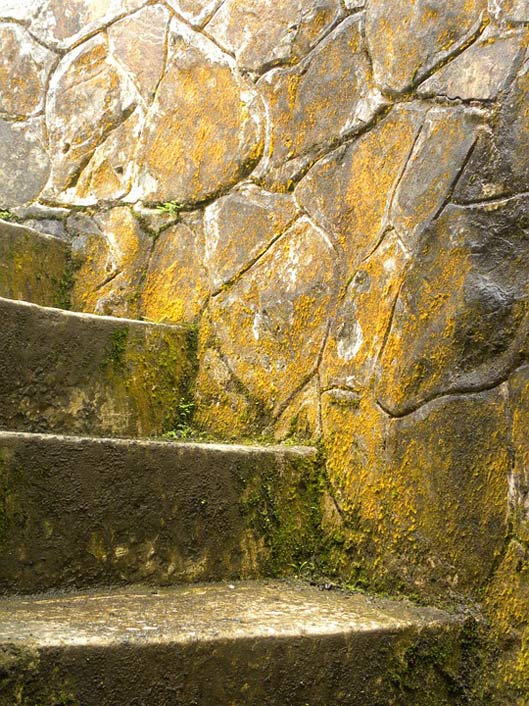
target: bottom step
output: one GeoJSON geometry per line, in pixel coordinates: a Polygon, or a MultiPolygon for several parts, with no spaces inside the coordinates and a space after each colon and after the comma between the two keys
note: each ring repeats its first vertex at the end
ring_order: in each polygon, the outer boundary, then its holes
{"type": "Polygon", "coordinates": [[[264,706],[402,706],[458,704],[459,672],[468,671],[468,657],[461,649],[463,621],[437,610],[336,591],[323,591],[300,583],[273,581],[162,588],[130,587],[116,590],[0,599],[0,705],[5,706],[264,706]]]}

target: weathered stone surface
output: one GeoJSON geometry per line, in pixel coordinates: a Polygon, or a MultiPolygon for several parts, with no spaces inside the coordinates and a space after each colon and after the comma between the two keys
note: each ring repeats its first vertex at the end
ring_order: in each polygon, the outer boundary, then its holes
{"type": "Polygon", "coordinates": [[[479,112],[468,111],[462,108],[451,108],[435,107],[428,112],[420,134],[397,187],[391,206],[390,220],[400,233],[404,243],[411,251],[416,246],[420,235],[432,218],[437,215],[449,195],[476,140],[477,129],[483,119],[479,112]]]}
{"type": "Polygon", "coordinates": [[[52,171],[46,194],[59,200],[69,200],[61,192],[75,186],[83,170],[92,157],[97,147],[130,115],[137,103],[138,98],[132,83],[110,58],[107,39],[98,35],[67,55],[62,61],[52,79],[50,87],[50,98],[47,103],[46,114],[50,152],[53,156],[52,171]]]}
{"type": "Polygon", "coordinates": [[[213,299],[210,308],[213,324],[221,346],[232,371],[267,408],[278,410],[310,377],[323,344],[334,299],[335,281],[335,257],[331,246],[322,232],[318,230],[306,219],[302,218],[293,225],[247,273],[228,289],[213,299]]]}
{"type": "Polygon", "coordinates": [[[109,44],[112,54],[117,60],[131,75],[140,94],[146,102],[150,102],[154,96],[155,91],[162,75],[166,52],[166,41],[170,14],[163,5],[153,5],[145,8],[112,25],[108,29],[109,44]]]}
{"type": "Polygon", "coordinates": [[[29,117],[42,109],[47,79],[54,63],[57,59],[56,55],[46,49],[34,41],[26,30],[19,25],[11,24],[0,24],[0,44],[2,51],[0,58],[0,112],[20,117],[29,117]]]}
{"type": "Polygon", "coordinates": [[[204,243],[201,235],[183,223],[179,223],[163,231],[156,240],[142,288],[142,295],[140,309],[142,317],[152,321],[182,323],[194,323],[204,305],[209,292],[207,273],[203,265],[204,243]]]}
{"type": "Polygon", "coordinates": [[[523,56],[527,42],[527,33],[520,31],[503,35],[494,27],[487,27],[481,38],[421,85],[418,92],[422,95],[429,96],[441,95],[451,99],[474,100],[494,100],[507,85],[523,56]]]}
{"type": "Polygon", "coordinates": [[[337,149],[314,166],[296,189],[295,195],[298,202],[320,226],[333,235],[344,254],[348,277],[352,276],[362,260],[374,249],[388,225],[388,210],[399,179],[407,162],[422,124],[424,112],[421,106],[414,104],[410,106],[396,107],[388,116],[364,136],[337,149]]]}
{"type": "Polygon", "coordinates": [[[352,279],[333,319],[320,370],[323,389],[347,387],[358,392],[367,389],[372,382],[378,355],[382,347],[386,333],[390,323],[395,301],[403,279],[405,266],[409,258],[395,231],[390,231],[378,248],[361,266],[352,279]]]}
{"type": "Polygon", "coordinates": [[[68,227],[75,235],[72,245],[73,260],[77,266],[72,294],[72,304],[74,309],[85,312],[116,316],[138,317],[139,308],[140,286],[143,280],[152,246],[152,239],[142,231],[138,223],[127,207],[117,207],[97,214],[93,219],[82,216],[69,218],[68,227]]]}
{"type": "Polygon", "coordinates": [[[203,26],[212,15],[218,7],[222,4],[223,0],[167,0],[168,4],[180,15],[190,23],[197,26],[203,26]]]}
{"type": "Polygon", "coordinates": [[[212,287],[218,289],[231,280],[263,254],[273,241],[288,228],[299,213],[291,196],[269,192],[252,185],[245,185],[219,199],[206,209],[205,216],[206,249],[205,254],[205,262],[212,287]]]}
{"type": "Polygon", "coordinates": [[[37,9],[41,4],[42,0],[0,0],[0,19],[5,19],[27,21],[28,17],[31,16],[31,11],[37,9]]]}
{"type": "Polygon", "coordinates": [[[23,300],[46,306],[58,306],[65,303],[68,296],[66,289],[68,263],[70,251],[69,245],[62,240],[44,235],[26,227],[0,221],[0,297],[23,300]]]}
{"type": "Polygon", "coordinates": [[[138,194],[147,202],[160,202],[173,201],[184,204],[200,202],[211,197],[235,183],[252,170],[262,153],[261,121],[255,92],[236,72],[231,61],[210,41],[174,18],[171,24],[169,40],[170,50],[168,65],[157,91],[156,98],[148,117],[144,140],[139,159],[138,194]]]}
{"type": "Polygon", "coordinates": [[[315,376],[292,400],[276,421],[274,427],[274,438],[281,441],[290,440],[315,441],[321,437],[321,427],[320,382],[318,376],[315,376]]]}
{"type": "Polygon", "coordinates": [[[529,434],[527,426],[527,417],[529,402],[529,366],[523,366],[512,375],[509,380],[509,387],[512,421],[512,440],[514,455],[514,466],[511,473],[509,486],[510,494],[509,500],[511,521],[514,535],[523,542],[529,543],[529,434]]]}
{"type": "MultiPolygon", "coordinates": [[[[61,0],[38,0],[31,4],[31,12],[25,11],[24,20],[30,19],[30,25],[32,33],[45,44],[61,49],[66,49],[76,44],[81,40],[92,35],[98,29],[146,4],[146,0],[70,0],[66,3],[61,0]]],[[[8,5],[12,4],[11,0],[7,0],[8,5]]],[[[3,14],[0,6],[0,15],[3,14]]]]}
{"type": "Polygon", "coordinates": [[[515,24],[529,22],[529,7],[525,1],[526,0],[489,0],[489,12],[497,21],[515,24]]]}
{"type": "Polygon", "coordinates": [[[241,68],[259,74],[276,65],[297,63],[318,42],[339,18],[341,11],[339,0],[265,0],[257,5],[253,0],[226,0],[208,25],[207,32],[217,40],[221,46],[235,55],[238,64],[241,68]]]}
{"type": "Polygon", "coordinates": [[[358,130],[372,119],[383,102],[373,84],[371,69],[362,34],[363,19],[355,16],[344,21],[304,60],[297,66],[287,69],[277,69],[268,73],[259,81],[258,85],[269,107],[271,130],[268,140],[266,158],[255,175],[267,182],[285,184],[299,173],[318,153],[319,149],[358,130]]]}
{"type": "Polygon", "coordinates": [[[50,170],[50,163],[46,150],[42,121],[39,117],[24,123],[6,121],[0,118],[0,208],[8,208],[21,206],[29,203],[38,197],[47,182],[50,170]]]}
{"type": "Polygon", "coordinates": [[[529,146],[529,60],[527,60],[512,85],[508,94],[501,103],[492,122],[492,130],[480,139],[458,184],[454,195],[457,200],[463,202],[477,201],[529,191],[529,165],[526,156],[529,146]]]}
{"type": "Polygon", "coordinates": [[[404,3],[395,3],[384,0],[372,0],[367,8],[366,35],[373,64],[375,78],[381,88],[390,93],[406,91],[425,77],[436,67],[452,55],[479,32],[487,10],[487,0],[416,0],[404,3]]]}
{"type": "Polygon", "coordinates": [[[381,360],[377,390],[378,399],[385,409],[395,415],[405,414],[434,398],[454,392],[486,389],[503,381],[518,363],[526,348],[529,305],[529,278],[525,264],[525,255],[528,244],[527,217],[527,198],[518,198],[510,201],[493,203],[482,207],[448,207],[429,231],[399,294],[391,328],[381,360]]]}

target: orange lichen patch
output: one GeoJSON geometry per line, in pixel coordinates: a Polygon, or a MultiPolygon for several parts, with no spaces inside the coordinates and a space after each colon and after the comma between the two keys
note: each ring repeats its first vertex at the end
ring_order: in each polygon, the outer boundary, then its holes
{"type": "Polygon", "coordinates": [[[368,388],[372,383],[377,359],[390,323],[395,301],[404,276],[404,272],[408,257],[395,231],[391,231],[386,236],[379,248],[365,261],[352,280],[333,320],[320,369],[323,387],[348,387],[354,389],[368,388]]]}
{"type": "Polygon", "coordinates": [[[170,62],[158,89],[156,100],[150,113],[144,144],[139,161],[141,166],[140,187],[147,201],[176,201],[180,203],[194,203],[205,199],[234,184],[256,165],[262,151],[260,120],[252,89],[236,76],[227,60],[214,45],[204,38],[191,32],[174,20],[171,26],[170,43],[172,47],[170,62]]]}
{"type": "Polygon", "coordinates": [[[353,275],[360,263],[376,245],[387,223],[387,213],[395,187],[407,161],[421,126],[424,109],[419,105],[413,104],[409,106],[397,106],[386,118],[359,140],[343,146],[316,164],[302,181],[295,192],[297,200],[318,224],[335,235],[344,253],[348,277],[353,275]]]}
{"type": "Polygon", "coordinates": [[[376,0],[369,5],[366,22],[366,34],[378,84],[386,91],[399,92],[407,90],[430,70],[447,58],[452,50],[478,31],[487,9],[487,0],[452,0],[449,4],[443,0],[415,0],[404,3],[388,3],[383,0],[376,0]]]}
{"type": "Polygon", "coordinates": [[[319,378],[315,376],[290,402],[287,407],[275,422],[274,427],[274,436],[279,442],[288,439],[305,442],[309,441],[313,442],[321,437],[320,390],[319,378]]]}
{"type": "Polygon", "coordinates": [[[278,410],[309,377],[316,364],[325,336],[335,296],[334,252],[325,238],[306,218],[297,221],[267,252],[258,262],[230,287],[211,300],[210,311],[213,323],[221,348],[234,374],[268,410],[278,410]]]}
{"type": "Polygon", "coordinates": [[[512,441],[515,457],[514,465],[510,480],[510,517],[515,535],[521,540],[529,544],[529,437],[527,423],[527,417],[529,405],[529,366],[524,366],[515,372],[509,379],[509,389],[512,408],[512,441]]]}
{"type": "Polygon", "coordinates": [[[191,323],[195,321],[206,300],[209,291],[206,272],[203,266],[204,243],[201,236],[181,222],[162,232],[156,241],[145,280],[142,287],[141,310],[142,316],[151,321],[171,323],[191,323]]]}

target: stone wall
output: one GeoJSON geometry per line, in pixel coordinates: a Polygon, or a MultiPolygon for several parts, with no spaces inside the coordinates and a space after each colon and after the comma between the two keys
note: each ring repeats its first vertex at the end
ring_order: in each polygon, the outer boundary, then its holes
{"type": "Polygon", "coordinates": [[[351,583],[425,596],[484,600],[503,646],[498,703],[529,703],[529,284],[529,4],[524,0],[171,0],[0,0],[0,207],[4,215],[72,241],[76,271],[71,305],[84,311],[198,325],[200,366],[196,386],[196,425],[226,438],[259,434],[321,440],[327,453],[329,486],[325,517],[331,569],[351,583]]]}

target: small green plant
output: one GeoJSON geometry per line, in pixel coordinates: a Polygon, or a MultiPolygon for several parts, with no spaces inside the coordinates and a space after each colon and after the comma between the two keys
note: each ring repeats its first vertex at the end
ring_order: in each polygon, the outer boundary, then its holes
{"type": "Polygon", "coordinates": [[[11,211],[3,209],[0,209],[0,220],[11,221],[15,219],[14,215],[11,211]]]}
{"type": "Polygon", "coordinates": [[[184,208],[185,204],[174,201],[170,201],[162,203],[156,206],[156,210],[157,210],[161,213],[173,215],[178,215],[184,208]]]}
{"type": "Polygon", "coordinates": [[[175,440],[188,439],[197,436],[196,432],[191,425],[191,421],[195,408],[195,402],[183,399],[180,402],[178,406],[178,421],[174,429],[163,434],[163,438],[169,440],[175,440]]]}

